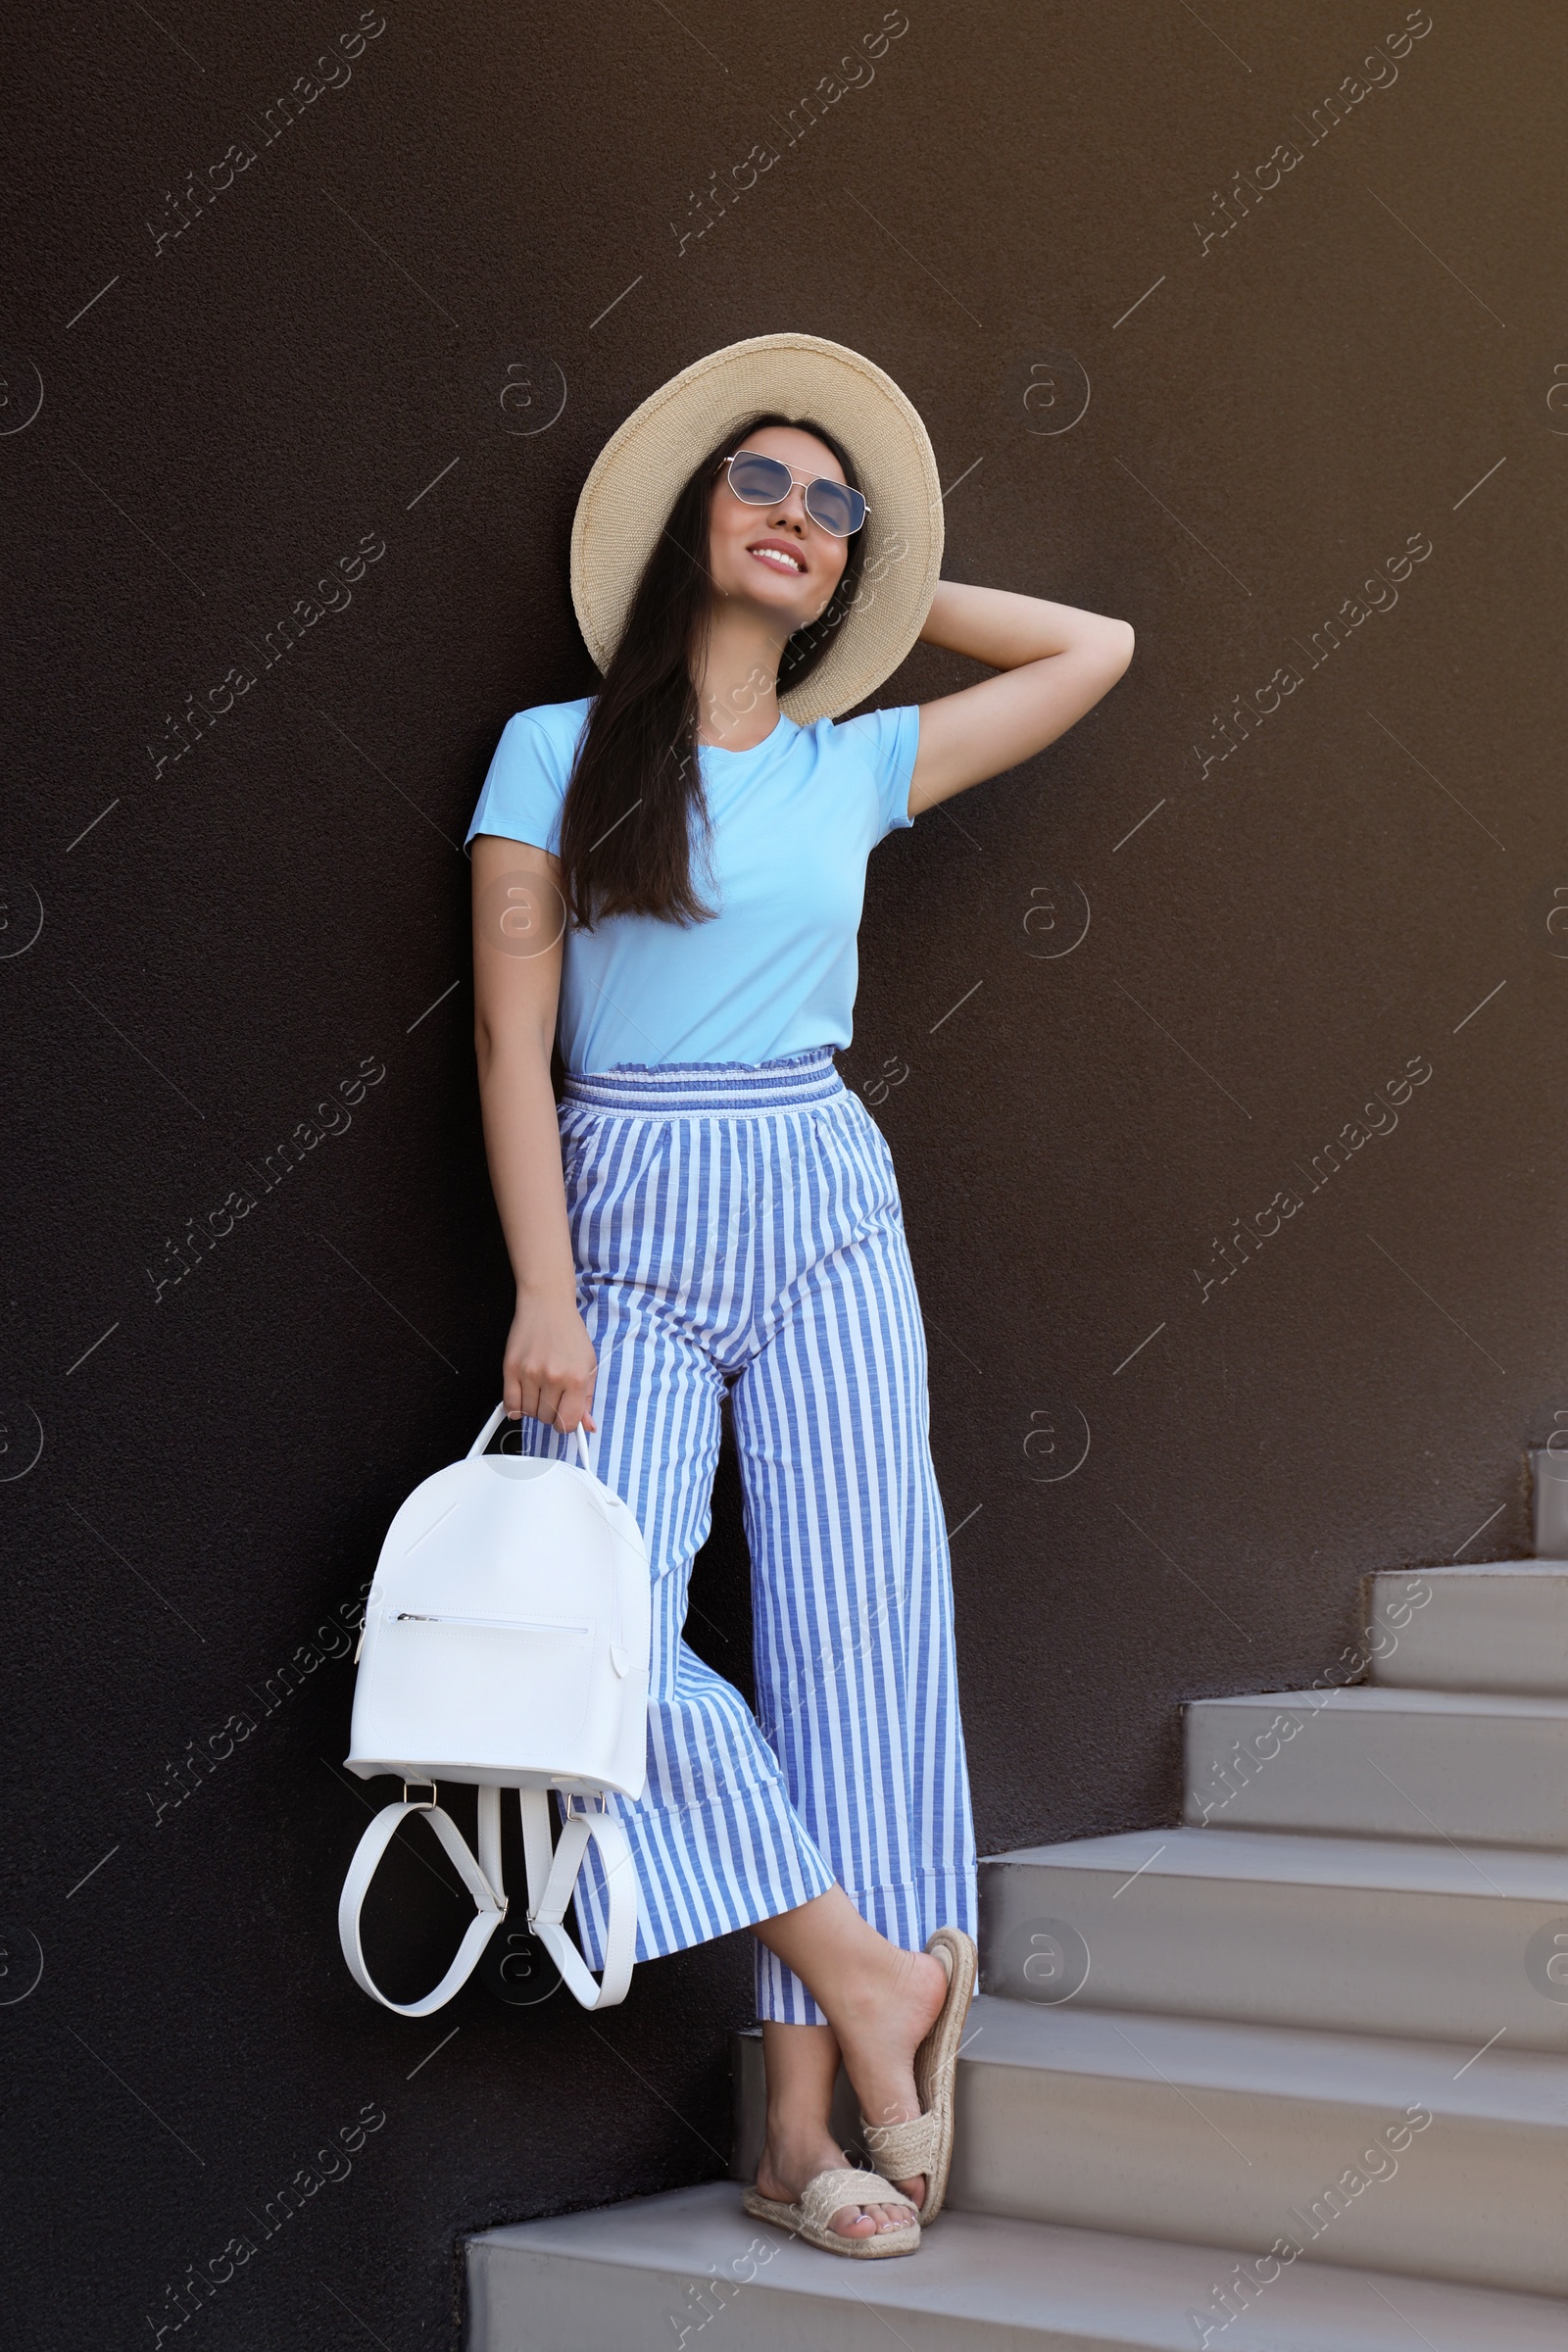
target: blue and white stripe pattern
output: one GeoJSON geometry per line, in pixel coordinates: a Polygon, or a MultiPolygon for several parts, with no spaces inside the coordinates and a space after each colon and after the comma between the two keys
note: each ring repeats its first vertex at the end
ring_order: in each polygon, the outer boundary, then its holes
{"type": "MultiPolygon", "coordinates": [[[[837,1883],[894,1943],[918,1950],[939,1924],[976,1931],[976,1858],[957,1694],[947,1531],[931,1459],[925,1341],[891,1156],[880,1131],[822,1047],[781,1061],[633,1066],[566,1078],[560,1119],[579,1306],[599,1359],[591,1444],[599,1475],[630,1504],[645,1535],[654,1584],[648,1786],[638,1803],[609,1799],[626,1828],[640,1886],[639,1961],[683,1948],[796,1907],[837,1883]],[[729,1390],[752,1561],[758,1722],[735,1690],[682,1642],[692,1559],[708,1536],[724,1391],[729,1390]]],[[[784,2023],[824,2022],[806,1985],[759,1943],[758,2014],[784,2023]]],[[[577,1906],[590,1964],[603,1959],[603,1885],[593,1847],[577,1906]]],[[[560,1435],[528,1416],[519,1424],[525,1452],[561,1454],[560,1435]]]]}

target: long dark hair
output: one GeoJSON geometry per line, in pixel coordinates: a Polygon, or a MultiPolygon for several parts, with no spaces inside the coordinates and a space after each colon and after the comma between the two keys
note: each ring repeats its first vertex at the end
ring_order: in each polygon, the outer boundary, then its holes
{"type": "MultiPolygon", "coordinates": [[[[648,914],[684,924],[711,918],[718,910],[702,905],[693,887],[690,858],[693,817],[711,838],[696,750],[701,713],[697,686],[710,626],[713,591],[708,566],[710,508],[713,476],[720,462],[765,425],[789,425],[811,434],[831,450],[851,486],[860,488],[850,457],[833,435],[811,420],[760,413],[725,434],[696,465],[676,497],[638,582],[624,628],[592,708],[564,801],[559,855],[569,921],[590,930],[599,917],[622,912],[648,914]]],[[[823,614],[789,637],[781,659],[777,682],[780,694],[804,681],[820,662],[854,598],[866,534],[852,536],[844,572],[823,614]]]]}

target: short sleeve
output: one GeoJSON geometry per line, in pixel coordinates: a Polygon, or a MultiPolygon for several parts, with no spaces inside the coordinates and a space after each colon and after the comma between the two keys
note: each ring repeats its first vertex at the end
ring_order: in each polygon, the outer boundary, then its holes
{"type": "Polygon", "coordinates": [[[564,730],[554,722],[553,707],[543,706],[514,714],[506,724],[489,766],[465,847],[480,832],[522,841],[559,856],[561,816],[574,750],[575,729],[564,730]]]}
{"type": "Polygon", "coordinates": [[[876,786],[880,815],[877,842],[893,830],[912,825],[907,806],[911,779],[918,749],[919,706],[876,710],[846,722],[840,731],[859,748],[871,768],[876,786]]]}

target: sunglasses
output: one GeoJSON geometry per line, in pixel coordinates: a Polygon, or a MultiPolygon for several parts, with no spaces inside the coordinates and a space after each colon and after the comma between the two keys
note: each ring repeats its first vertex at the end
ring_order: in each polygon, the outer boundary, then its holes
{"type": "Polygon", "coordinates": [[[744,503],[760,507],[781,505],[796,482],[805,484],[803,502],[807,514],[832,537],[849,538],[861,528],[869,510],[860,491],[829,477],[813,477],[796,473],[781,460],[754,451],[743,450],[722,461],[720,470],[726,471],[730,490],[744,503]]]}

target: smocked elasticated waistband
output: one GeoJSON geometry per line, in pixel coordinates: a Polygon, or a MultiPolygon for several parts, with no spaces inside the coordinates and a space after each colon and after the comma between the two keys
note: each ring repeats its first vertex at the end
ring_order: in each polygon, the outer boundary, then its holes
{"type": "Polygon", "coordinates": [[[592,1108],[656,1115],[695,1112],[728,1113],[793,1107],[826,1101],[847,1092],[833,1061],[833,1047],[821,1047],[790,1057],[760,1063],[672,1063],[661,1065],[621,1065],[601,1073],[565,1073],[563,1101],[592,1108]]]}

